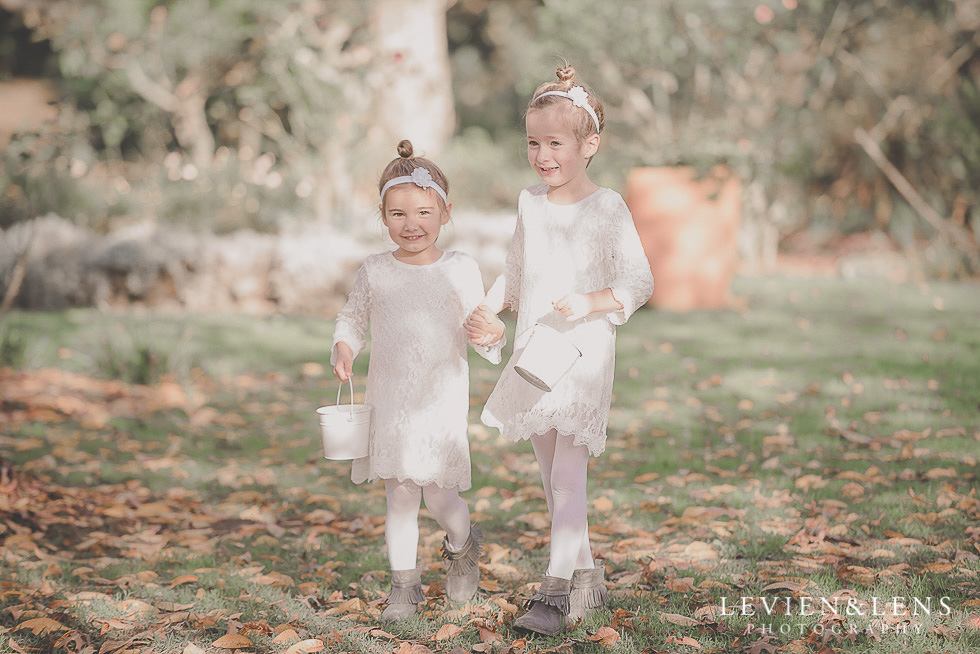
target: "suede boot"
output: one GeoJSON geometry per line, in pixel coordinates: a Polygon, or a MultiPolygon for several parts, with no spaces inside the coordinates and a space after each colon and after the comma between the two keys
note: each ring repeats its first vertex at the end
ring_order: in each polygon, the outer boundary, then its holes
{"type": "Polygon", "coordinates": [[[527,631],[550,636],[558,634],[562,630],[564,617],[568,614],[569,606],[570,580],[544,575],[538,590],[530,599],[527,604],[529,610],[514,622],[515,628],[527,631]]]}
{"type": "Polygon", "coordinates": [[[570,605],[569,612],[565,619],[566,625],[574,623],[587,617],[596,609],[600,608],[608,602],[608,592],[604,582],[604,562],[596,558],[593,569],[576,569],[573,573],[570,585],[570,605]]]}
{"type": "Polygon", "coordinates": [[[391,589],[387,601],[387,605],[381,615],[381,622],[396,622],[409,619],[416,613],[417,605],[425,599],[421,586],[421,570],[417,568],[412,570],[392,571],[391,589]]]}
{"type": "Polygon", "coordinates": [[[462,549],[456,552],[450,551],[448,545],[448,535],[444,538],[442,548],[442,556],[446,561],[446,595],[449,600],[462,603],[468,601],[476,594],[480,576],[479,559],[482,549],[482,534],[475,528],[471,527],[469,536],[462,549]]]}

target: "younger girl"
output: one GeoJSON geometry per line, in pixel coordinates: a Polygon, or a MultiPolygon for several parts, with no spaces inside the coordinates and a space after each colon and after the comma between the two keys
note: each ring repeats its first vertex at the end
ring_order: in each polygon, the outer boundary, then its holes
{"type": "Polygon", "coordinates": [[[652,294],[653,278],[628,208],[617,192],[595,185],[585,171],[598,148],[604,119],[602,104],[585,86],[575,83],[575,70],[567,66],[558,70],[558,82],[539,85],[526,111],[527,150],[529,163],[543,181],[522,191],[518,206],[518,219],[503,273],[477,312],[466,323],[473,344],[489,343],[504,333],[498,319],[486,316],[508,306],[518,313],[514,354],[488,399],[481,418],[485,424],[500,429],[503,437],[512,440],[530,439],[539,466],[552,523],[549,566],[529,604],[531,608],[514,623],[520,629],[552,635],[606,602],[602,563],[593,560],[588,535],[586,485],[589,456],[598,456],[604,451],[614,372],[615,326],[623,324],[652,294]],[[550,392],[541,391],[513,371],[536,321],[563,332],[583,354],[550,392]]]}
{"type": "MultiPolygon", "coordinates": [[[[387,503],[385,538],[392,575],[391,590],[381,620],[398,621],[411,617],[424,597],[416,561],[419,535],[418,518],[421,500],[444,531],[443,556],[447,561],[446,594],[453,601],[465,602],[476,593],[479,576],[480,533],[470,526],[469,510],[458,493],[471,487],[471,467],[467,436],[468,386],[467,340],[463,324],[485,294],[477,263],[464,253],[442,251],[435,246],[441,227],[450,220],[451,204],[447,200],[448,183],[442,171],[429,159],[414,156],[411,143],[403,140],[398,147],[399,157],[388,164],[379,181],[382,219],[397,250],[369,256],[360,268],[346,306],[337,318],[331,358],[335,376],[343,383],[351,377],[354,357],[365,347],[369,323],[372,342],[365,399],[374,408],[368,457],[353,461],[352,480],[356,483],[384,479],[387,503]]],[[[500,344],[487,348],[477,346],[478,353],[495,363],[500,363],[500,344]]]]}

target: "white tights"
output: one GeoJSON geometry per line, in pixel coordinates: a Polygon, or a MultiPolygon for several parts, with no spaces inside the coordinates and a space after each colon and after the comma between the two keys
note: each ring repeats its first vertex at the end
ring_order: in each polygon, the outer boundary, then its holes
{"type": "Polygon", "coordinates": [[[446,490],[433,483],[422,487],[409,480],[402,482],[396,479],[385,479],[387,504],[385,528],[385,538],[391,570],[413,570],[417,564],[417,551],[419,538],[418,517],[423,496],[426,507],[439,525],[447,533],[450,549],[459,550],[465,545],[470,533],[470,518],[468,508],[456,489],[446,490]]]}
{"type": "Polygon", "coordinates": [[[594,564],[588,534],[587,497],[586,493],[589,452],[586,446],[572,446],[572,436],[558,436],[556,431],[552,430],[544,434],[532,435],[531,442],[540,470],[549,512],[552,519],[550,559],[547,575],[570,580],[575,569],[593,568],[594,564]]]}

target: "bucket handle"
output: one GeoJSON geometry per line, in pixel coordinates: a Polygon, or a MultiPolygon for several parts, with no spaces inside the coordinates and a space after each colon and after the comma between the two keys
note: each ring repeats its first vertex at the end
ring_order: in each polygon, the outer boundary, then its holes
{"type": "MultiPolygon", "coordinates": [[[[352,380],[350,376],[347,381],[349,386],[350,406],[350,410],[348,413],[348,422],[353,422],[353,410],[354,404],[353,399],[353,393],[352,380]]],[[[337,396],[335,404],[339,406],[340,405],[341,393],[343,387],[343,383],[342,381],[338,387],[337,396]]]]}

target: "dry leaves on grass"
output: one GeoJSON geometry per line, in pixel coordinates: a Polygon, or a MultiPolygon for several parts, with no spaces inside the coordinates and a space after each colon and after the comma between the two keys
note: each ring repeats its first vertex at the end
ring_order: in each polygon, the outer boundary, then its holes
{"type": "MultiPolygon", "coordinates": [[[[332,587],[339,562],[319,562],[319,575],[276,570],[275,556],[259,561],[230,561],[214,571],[190,570],[161,575],[146,569],[113,578],[98,561],[151,562],[167,557],[213,555],[247,539],[274,546],[282,541],[309,544],[330,533],[350,543],[383,539],[383,516],[346,516],[335,496],[297,493],[296,518],[282,518],[282,507],[245,483],[233,460],[218,472],[218,483],[232,489],[220,504],[208,503],[181,489],[157,497],[138,482],[68,486],[19,470],[0,460],[0,533],[7,555],[36,567],[42,583],[37,588],[6,581],[2,592],[13,622],[11,633],[47,637],[78,653],[87,647],[110,654],[135,648],[178,627],[214,634],[214,628],[235,632],[197,640],[216,651],[257,650],[256,643],[273,643],[275,653],[310,654],[331,649],[349,635],[374,638],[396,654],[420,654],[433,651],[528,652],[529,643],[509,628],[528,592],[521,556],[548,545],[550,524],[542,497],[528,486],[490,488],[475,493],[485,512],[494,510],[498,501],[510,509],[528,504],[507,526],[520,530],[510,541],[488,543],[480,584],[488,600],[463,609],[442,605],[437,582],[433,582],[424,618],[433,622],[432,630],[409,642],[377,627],[380,598],[357,586],[332,587]],[[296,618],[286,624],[240,623],[241,614],[233,609],[202,610],[195,602],[168,602],[119,597],[149,583],[180,593],[206,593],[213,575],[243,580],[259,589],[302,601],[340,625],[332,635],[318,634],[296,618]],[[112,617],[94,616],[78,625],[69,620],[95,605],[112,608],[112,617]],[[86,590],[54,599],[60,587],[86,590]],[[468,648],[455,647],[455,639],[470,639],[468,648]]],[[[714,605],[719,592],[730,597],[752,585],[767,594],[800,596],[816,592],[803,573],[831,571],[842,584],[859,589],[924,573],[954,577],[980,550],[980,528],[967,528],[962,543],[944,545],[881,528],[869,518],[863,532],[852,518],[851,504],[901,480],[870,462],[865,468],[840,471],[797,467],[785,489],[766,487],[750,477],[707,465],[704,472],[644,473],[625,481],[650,492],[632,508],[605,491],[592,502],[592,535],[607,560],[607,582],[616,602],[610,623],[583,637],[609,650],[622,646],[624,633],[641,634],[655,627],[668,630],[667,644],[675,651],[701,650],[700,634],[725,635],[725,618],[714,605]],[[758,528],[781,538],[782,561],[764,562],[738,580],[711,572],[731,557],[733,534],[740,530],[748,509],[768,515],[758,528]],[[621,609],[643,599],[665,607],[666,596],[689,603],[690,613],[675,608],[642,616],[621,609]],[[908,548],[935,551],[935,558],[903,567],[900,556],[908,548]],[[843,484],[842,499],[811,499],[810,493],[833,483],[843,484]],[[631,512],[660,519],[650,532],[635,526],[631,512]],[[677,515],[671,505],[676,493],[694,500],[677,515]]],[[[0,405],[0,424],[20,421],[100,423],[105,415],[143,413],[178,407],[188,413],[191,430],[221,423],[228,417],[195,405],[200,399],[166,386],[146,391],[117,384],[90,383],[80,402],[55,399],[59,382],[74,392],[85,385],[84,379],[42,373],[32,382],[29,374],[5,371],[0,382],[25,379],[34,396],[22,391],[14,402],[0,405]]],[[[980,519],[980,501],[956,482],[953,466],[923,467],[909,477],[939,485],[935,495],[909,489],[907,522],[934,528],[954,519],[980,519]]],[[[906,460],[922,455],[931,435],[924,431],[862,437],[852,430],[840,433],[862,456],[896,444],[906,460]]],[[[803,439],[782,428],[762,442],[771,462],[806,447],[803,439]]],[[[966,605],[970,614],[948,629],[929,632],[936,639],[980,630],[979,607],[966,605]]],[[[172,438],[167,456],[145,457],[141,464],[180,470],[179,437],[172,438]]],[[[775,642],[762,638],[744,644],[747,651],[774,652],[775,642]]],[[[60,449],[50,459],[60,475],[72,472],[60,449]]],[[[784,647],[822,647],[826,644],[802,640],[784,647]]],[[[949,430],[943,438],[967,438],[965,430],[949,430]]],[[[17,447],[40,447],[38,439],[25,439],[17,447]]],[[[184,654],[201,654],[204,648],[191,643],[184,654]]],[[[551,649],[574,652],[572,640],[551,649]]],[[[718,458],[732,458],[740,453],[717,450],[718,458]]],[[[385,571],[364,571],[383,580],[385,571]]],[[[610,488],[621,480],[608,473],[610,488]]],[[[125,443],[139,455],[135,439],[125,443]]],[[[268,483],[280,481],[270,468],[268,483]]]]}

